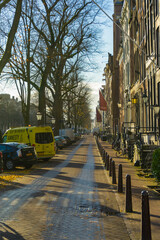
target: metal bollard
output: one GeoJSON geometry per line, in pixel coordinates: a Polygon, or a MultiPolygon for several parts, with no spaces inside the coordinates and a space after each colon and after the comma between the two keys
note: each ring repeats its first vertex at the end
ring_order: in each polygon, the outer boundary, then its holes
{"type": "Polygon", "coordinates": [[[112,161],[112,184],[116,184],[116,176],[115,165],[115,161],[112,161]]]}
{"type": "Polygon", "coordinates": [[[118,173],[118,191],[119,193],[123,193],[123,179],[122,168],[122,164],[119,164],[118,173]]]}
{"type": "Polygon", "coordinates": [[[100,145],[99,140],[97,138],[98,147],[99,149],[100,145]]]}
{"type": "Polygon", "coordinates": [[[126,175],[126,212],[132,212],[132,199],[131,184],[131,176],[130,175],[126,175]]]}
{"type": "Polygon", "coordinates": [[[103,161],[104,162],[105,162],[105,158],[106,152],[105,154],[105,149],[103,149],[102,157],[103,161]]]}
{"type": "Polygon", "coordinates": [[[106,151],[105,158],[105,170],[107,166],[107,159],[108,153],[106,151]]]}
{"type": "Polygon", "coordinates": [[[103,149],[102,145],[101,144],[100,147],[100,153],[102,157],[103,149]]]}
{"type": "Polygon", "coordinates": [[[112,158],[110,158],[109,161],[109,176],[112,176],[112,158]]]}
{"type": "Polygon", "coordinates": [[[143,191],[141,192],[142,200],[142,234],[141,239],[144,240],[151,240],[151,231],[150,218],[149,203],[149,198],[148,191],[143,191]]]}
{"type": "Polygon", "coordinates": [[[106,170],[109,170],[109,156],[110,155],[106,154],[106,170]]]}
{"type": "Polygon", "coordinates": [[[102,147],[100,143],[99,146],[99,150],[101,156],[101,149],[102,147]]]}

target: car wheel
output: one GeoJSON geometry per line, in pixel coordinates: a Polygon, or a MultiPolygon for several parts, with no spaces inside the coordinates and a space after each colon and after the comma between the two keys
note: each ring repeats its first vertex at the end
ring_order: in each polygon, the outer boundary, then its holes
{"type": "Polygon", "coordinates": [[[29,164],[25,166],[26,169],[30,169],[33,165],[31,164],[29,164]]]}
{"type": "Polygon", "coordinates": [[[45,161],[45,162],[50,160],[50,158],[44,158],[43,161],[45,161]]]}
{"type": "Polygon", "coordinates": [[[5,166],[7,170],[11,170],[15,168],[14,164],[12,160],[8,160],[5,162],[5,166]]]}

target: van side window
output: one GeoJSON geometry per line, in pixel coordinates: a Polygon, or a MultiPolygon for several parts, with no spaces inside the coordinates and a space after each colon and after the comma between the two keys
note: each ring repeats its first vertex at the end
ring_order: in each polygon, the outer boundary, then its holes
{"type": "Polygon", "coordinates": [[[4,144],[7,140],[7,136],[4,136],[3,138],[3,142],[4,144]]]}
{"type": "Polygon", "coordinates": [[[35,136],[35,142],[38,143],[42,144],[45,143],[49,143],[53,142],[53,136],[51,132],[45,133],[47,132],[43,133],[36,133],[35,136]]]}

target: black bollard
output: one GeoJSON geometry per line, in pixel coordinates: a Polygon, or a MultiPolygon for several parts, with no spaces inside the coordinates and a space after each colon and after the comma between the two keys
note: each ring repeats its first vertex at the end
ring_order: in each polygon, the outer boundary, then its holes
{"type": "Polygon", "coordinates": [[[116,176],[115,165],[115,161],[112,161],[112,184],[116,184],[116,176]]]}
{"type": "Polygon", "coordinates": [[[104,163],[105,161],[105,156],[106,154],[104,148],[103,150],[102,157],[104,163]]]}
{"type": "Polygon", "coordinates": [[[103,148],[101,144],[100,147],[100,153],[102,157],[103,152],[103,148]]]}
{"type": "Polygon", "coordinates": [[[151,240],[151,231],[150,218],[149,203],[149,198],[148,191],[143,191],[141,192],[142,200],[142,234],[141,239],[144,240],[151,240]]]}
{"type": "Polygon", "coordinates": [[[109,170],[109,155],[107,153],[106,158],[106,170],[109,170]]]}
{"type": "Polygon", "coordinates": [[[99,151],[101,155],[101,144],[99,142],[99,151]]]}
{"type": "Polygon", "coordinates": [[[112,176],[112,158],[110,158],[109,161],[109,176],[112,176]]]}
{"type": "Polygon", "coordinates": [[[101,145],[101,158],[103,154],[103,147],[101,145]]]}
{"type": "Polygon", "coordinates": [[[119,193],[123,193],[123,179],[122,168],[122,164],[119,164],[118,173],[118,191],[119,193]]]}
{"type": "Polygon", "coordinates": [[[107,166],[107,159],[108,153],[106,151],[105,156],[105,162],[104,160],[105,164],[105,169],[107,166]]]}
{"type": "Polygon", "coordinates": [[[126,175],[126,212],[132,212],[132,199],[131,184],[131,176],[130,175],[126,175]]]}
{"type": "Polygon", "coordinates": [[[99,142],[99,153],[101,149],[101,144],[99,142]]]}

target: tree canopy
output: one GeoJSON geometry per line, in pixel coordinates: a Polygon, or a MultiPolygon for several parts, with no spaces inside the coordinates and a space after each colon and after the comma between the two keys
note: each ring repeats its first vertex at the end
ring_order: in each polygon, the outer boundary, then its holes
{"type": "MultiPolygon", "coordinates": [[[[43,114],[42,123],[45,123],[45,113],[55,117],[56,121],[55,125],[58,133],[61,120],[65,115],[65,107],[69,108],[71,102],[79,105],[80,97],[77,104],[77,98],[76,94],[84,96],[86,89],[85,85],[79,85],[83,80],[81,76],[81,72],[88,67],[88,60],[92,54],[97,51],[98,38],[97,17],[100,11],[94,5],[92,1],[85,0],[81,1],[77,0],[31,0],[25,1],[21,0],[13,1],[4,1],[0,4],[1,16],[1,20],[8,10],[12,13],[9,18],[5,17],[3,20],[4,24],[8,28],[0,27],[0,37],[5,39],[0,42],[0,51],[1,55],[0,62],[0,71],[3,79],[11,79],[15,81],[22,105],[22,111],[25,124],[29,124],[30,120],[30,107],[32,92],[37,92],[39,100],[38,105],[38,110],[43,114]]],[[[85,105],[89,115],[89,101],[85,101],[85,105]]],[[[66,115],[67,121],[73,121],[73,116],[66,115]]],[[[84,107],[80,112],[85,111],[84,107]]],[[[89,96],[89,90],[86,95],[89,96]]]]}

